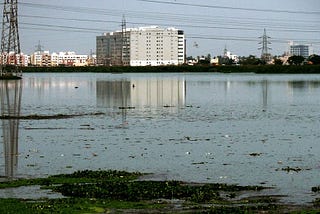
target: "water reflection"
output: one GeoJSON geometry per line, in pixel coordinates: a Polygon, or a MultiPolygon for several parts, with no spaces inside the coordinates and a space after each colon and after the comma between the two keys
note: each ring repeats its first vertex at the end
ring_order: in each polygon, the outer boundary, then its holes
{"type": "Polygon", "coordinates": [[[296,80],[294,81],[290,81],[288,82],[288,86],[294,90],[307,91],[314,89],[320,88],[320,81],[308,81],[300,80],[296,80]]]}
{"type": "Polygon", "coordinates": [[[22,84],[22,80],[13,80],[7,81],[9,80],[4,81],[0,81],[1,107],[1,116],[3,117],[2,121],[3,141],[4,146],[5,166],[5,176],[8,178],[13,178],[16,174],[18,162],[18,144],[19,132],[18,134],[19,126],[19,120],[21,105],[22,84]]]}
{"type": "Polygon", "coordinates": [[[104,81],[97,81],[97,106],[100,107],[114,108],[143,107],[157,108],[158,107],[181,107],[185,105],[186,89],[186,85],[185,80],[177,79],[166,79],[163,78],[159,79],[142,79],[126,80],[104,81]]]}
{"type": "Polygon", "coordinates": [[[263,106],[263,110],[267,110],[268,102],[268,84],[269,86],[268,80],[263,80],[262,83],[262,94],[263,106]]]}

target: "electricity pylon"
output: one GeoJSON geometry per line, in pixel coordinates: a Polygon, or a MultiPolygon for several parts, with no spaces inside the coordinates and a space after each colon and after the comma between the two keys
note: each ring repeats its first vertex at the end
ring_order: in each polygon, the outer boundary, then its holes
{"type": "Polygon", "coordinates": [[[21,64],[21,56],[19,36],[18,25],[18,4],[17,0],[4,0],[2,26],[1,52],[1,60],[0,64],[1,64],[0,78],[9,77],[21,77],[21,71],[19,67],[21,64]]]}
{"type": "Polygon", "coordinates": [[[271,55],[268,51],[272,49],[267,46],[272,43],[268,41],[271,37],[267,36],[266,29],[264,29],[264,33],[262,37],[258,37],[263,40],[258,44],[262,44],[262,47],[258,49],[261,50],[262,50],[261,56],[261,60],[266,63],[267,62],[271,61],[271,55]]]}
{"type": "Polygon", "coordinates": [[[122,66],[128,65],[128,61],[130,56],[129,47],[129,41],[126,22],[125,16],[123,15],[122,23],[121,27],[122,25],[122,45],[121,58],[121,62],[122,66]]]}

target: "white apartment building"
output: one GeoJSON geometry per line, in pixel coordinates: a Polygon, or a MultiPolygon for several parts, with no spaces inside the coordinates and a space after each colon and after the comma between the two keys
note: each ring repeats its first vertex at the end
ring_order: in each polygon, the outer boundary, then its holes
{"type": "Polygon", "coordinates": [[[31,64],[37,66],[44,66],[48,67],[53,66],[53,67],[62,65],[67,66],[87,66],[88,64],[88,55],[78,55],[74,52],[63,52],[55,53],[55,52],[51,54],[47,51],[42,52],[36,51],[31,57],[31,64]]]}
{"type": "Polygon", "coordinates": [[[102,36],[97,36],[97,64],[104,65],[120,65],[143,66],[179,65],[185,63],[185,39],[184,32],[175,28],[168,28],[164,29],[157,26],[149,26],[151,27],[130,28],[125,30],[125,32],[120,31],[107,33],[102,36]]]}
{"type": "Polygon", "coordinates": [[[68,52],[63,52],[55,53],[55,52],[51,54],[51,58],[52,66],[66,65],[67,66],[87,66],[88,64],[87,59],[88,61],[88,55],[79,55],[74,52],[70,52],[70,51],[68,52]]]}
{"type": "Polygon", "coordinates": [[[48,67],[51,66],[51,57],[49,51],[43,51],[45,52],[39,51],[37,51],[33,53],[30,58],[31,59],[31,63],[32,65],[41,67],[42,66],[48,67]]]}

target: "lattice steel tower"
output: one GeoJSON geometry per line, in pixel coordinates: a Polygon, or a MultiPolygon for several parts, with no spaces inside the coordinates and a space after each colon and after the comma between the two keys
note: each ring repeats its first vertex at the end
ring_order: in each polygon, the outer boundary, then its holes
{"type": "Polygon", "coordinates": [[[271,37],[267,36],[266,29],[264,29],[264,33],[262,37],[258,37],[263,40],[258,44],[262,44],[262,47],[258,49],[261,50],[262,50],[261,56],[261,60],[264,62],[268,62],[271,61],[271,55],[268,51],[272,49],[267,46],[272,43],[268,41],[271,37]]]}
{"type": "Polygon", "coordinates": [[[1,52],[1,66],[0,77],[9,76],[21,77],[21,71],[19,67],[21,64],[21,56],[19,36],[18,27],[18,0],[4,0],[2,26],[1,52]]]}

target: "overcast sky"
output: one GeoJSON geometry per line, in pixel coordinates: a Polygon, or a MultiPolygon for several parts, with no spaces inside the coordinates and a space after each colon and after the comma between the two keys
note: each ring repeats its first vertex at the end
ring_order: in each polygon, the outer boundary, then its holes
{"type": "Polygon", "coordinates": [[[270,39],[271,54],[276,55],[282,55],[288,48],[288,42],[293,41],[300,44],[312,44],[312,49],[316,54],[320,54],[320,0],[209,0],[74,0],[25,0],[19,2],[19,20],[21,48],[24,53],[31,54],[35,49],[40,40],[43,49],[51,52],[66,51],[75,51],[79,54],[89,54],[90,50],[95,51],[95,38],[104,32],[120,30],[122,17],[126,15],[127,27],[134,27],[156,25],[163,27],[175,27],[185,31],[187,42],[187,56],[205,55],[209,53],[214,56],[222,54],[225,46],[233,53],[242,56],[255,55],[260,57],[259,42],[265,28],[270,39]]]}

